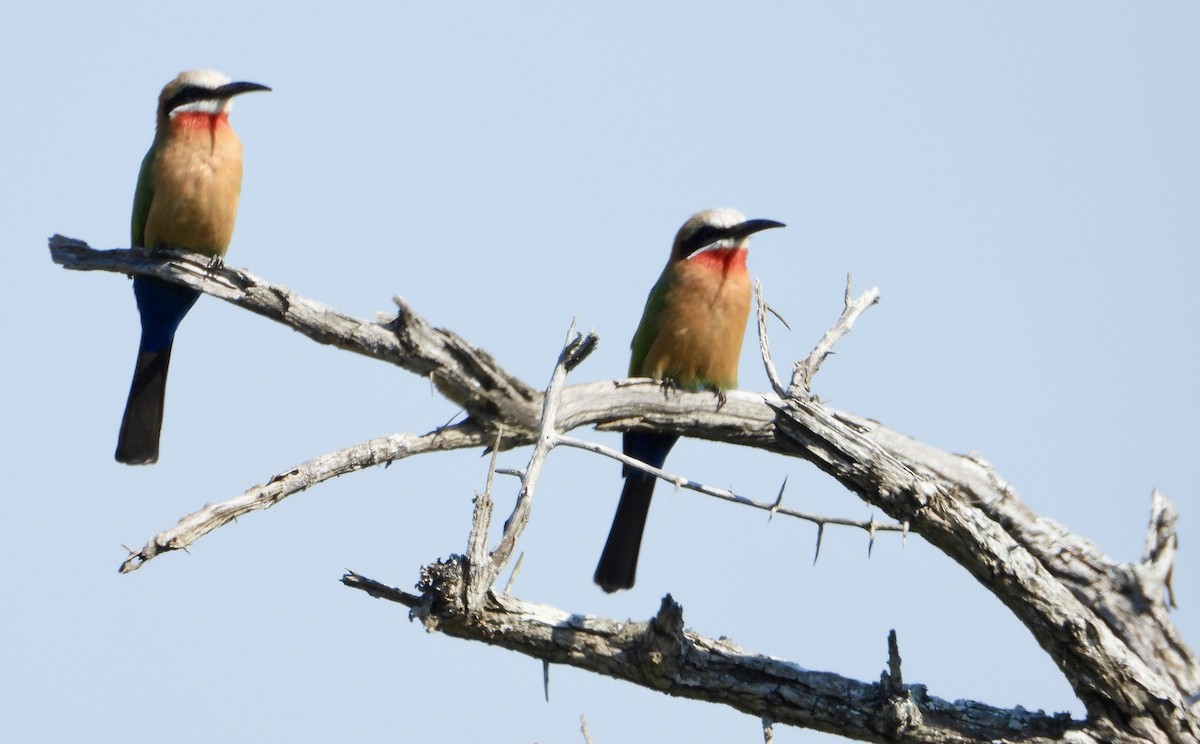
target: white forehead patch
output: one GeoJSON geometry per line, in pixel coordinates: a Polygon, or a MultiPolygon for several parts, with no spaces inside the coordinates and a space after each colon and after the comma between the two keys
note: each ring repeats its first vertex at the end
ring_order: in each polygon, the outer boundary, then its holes
{"type": "Polygon", "coordinates": [[[728,228],[741,223],[745,221],[745,217],[740,211],[730,208],[714,208],[699,212],[688,219],[680,229],[678,235],[679,239],[685,239],[704,227],[728,228]]]}
{"type": "Polygon", "coordinates": [[[720,228],[727,228],[744,222],[746,218],[740,211],[730,208],[715,208],[702,211],[693,216],[689,221],[697,227],[704,225],[709,225],[720,228]]]}
{"type": "Polygon", "coordinates": [[[230,78],[215,70],[196,70],[181,72],[177,78],[177,82],[183,85],[190,85],[207,88],[216,89],[231,82],[230,78]]]}

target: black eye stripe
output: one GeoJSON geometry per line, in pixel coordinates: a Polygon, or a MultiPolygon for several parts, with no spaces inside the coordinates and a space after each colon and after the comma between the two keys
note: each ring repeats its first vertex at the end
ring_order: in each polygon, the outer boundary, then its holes
{"type": "Polygon", "coordinates": [[[183,87],[173,95],[165,101],[164,105],[166,112],[170,112],[177,108],[197,101],[209,99],[213,97],[213,91],[212,89],[194,85],[188,85],[183,87]]]}
{"type": "Polygon", "coordinates": [[[703,225],[686,238],[684,239],[682,247],[685,255],[689,254],[723,238],[725,236],[726,230],[709,225],[703,225]]]}

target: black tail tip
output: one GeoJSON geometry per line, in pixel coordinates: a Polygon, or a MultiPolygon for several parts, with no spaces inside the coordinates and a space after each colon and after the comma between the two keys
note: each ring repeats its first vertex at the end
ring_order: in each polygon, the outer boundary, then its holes
{"type": "Polygon", "coordinates": [[[634,585],[634,576],[613,576],[611,571],[606,570],[604,566],[599,566],[596,571],[593,577],[593,581],[605,592],[611,594],[621,590],[626,590],[631,589],[634,585]]]}
{"type": "Polygon", "coordinates": [[[148,465],[156,463],[158,459],[158,451],[157,442],[153,442],[154,447],[138,446],[132,446],[124,441],[119,441],[114,456],[117,462],[128,465],[148,465]]]}
{"type": "Polygon", "coordinates": [[[150,454],[134,454],[134,452],[128,452],[120,450],[116,450],[114,457],[116,461],[122,464],[153,464],[158,462],[158,452],[150,452],[150,454]]]}

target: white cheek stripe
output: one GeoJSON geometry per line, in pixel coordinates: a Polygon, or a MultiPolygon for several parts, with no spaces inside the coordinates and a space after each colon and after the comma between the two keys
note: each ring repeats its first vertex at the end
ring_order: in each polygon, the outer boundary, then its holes
{"type": "Polygon", "coordinates": [[[714,242],[692,252],[686,257],[687,261],[701,254],[715,250],[728,249],[734,249],[738,247],[738,239],[725,238],[714,242]]]}
{"type": "Polygon", "coordinates": [[[229,111],[231,103],[230,99],[211,99],[205,100],[197,101],[180,106],[172,110],[169,114],[173,117],[177,114],[183,112],[195,112],[211,114],[215,114],[229,111]]]}

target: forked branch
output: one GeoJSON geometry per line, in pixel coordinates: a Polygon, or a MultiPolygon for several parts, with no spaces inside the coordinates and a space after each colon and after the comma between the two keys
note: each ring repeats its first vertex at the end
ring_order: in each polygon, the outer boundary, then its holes
{"type": "MultiPolygon", "coordinates": [[[[57,237],[50,241],[53,258],[68,268],[151,274],[198,288],[288,325],[316,340],[372,356],[434,380],[439,390],[469,414],[464,422],[423,435],[397,434],[316,458],[235,499],[185,518],[172,538],[153,541],[125,562],[126,571],[249,510],[265,508],[328,477],[432,450],[539,443],[536,453],[570,441],[562,433],[585,424],[620,430],[640,427],[750,446],[806,459],[966,568],[1026,625],[1062,671],[1089,712],[1085,723],[1009,710],[996,712],[1006,728],[990,729],[991,709],[975,704],[947,705],[900,681],[898,651],[885,688],[784,666],[683,630],[681,612],[669,601],[651,622],[641,625],[583,618],[493,593],[494,565],[473,577],[469,603],[462,589],[462,559],[426,567],[420,595],[407,595],[350,574],[345,583],[413,606],[427,627],[519,650],[543,660],[585,666],[670,693],[720,701],[771,721],[796,723],[870,741],[966,741],[992,737],[1030,741],[1200,741],[1200,723],[1194,703],[1200,684],[1200,667],[1167,614],[1175,549],[1175,511],[1157,492],[1143,560],[1134,564],[1114,562],[1086,540],[1033,513],[983,460],[939,451],[864,418],[825,407],[810,394],[811,379],[834,344],[879,295],[875,289],[852,301],[847,284],[844,312],[807,359],[797,364],[786,392],[774,372],[763,333],[764,363],[780,398],[733,391],[717,411],[708,393],[684,393],[664,398],[652,381],[603,382],[564,387],[562,381],[581,353],[560,355],[550,395],[540,394],[502,369],[490,355],[449,331],[433,328],[399,300],[400,314],[382,323],[362,322],[238,270],[208,267],[207,259],[186,254],[149,256],[129,251],[94,252],[82,243],[57,237]],[[839,693],[830,699],[813,693],[825,678],[839,693]],[[711,672],[711,690],[683,682],[711,672]],[[845,701],[851,720],[828,718],[845,701]]],[[[515,547],[515,533],[488,558],[507,559],[515,547]]],[[[537,476],[533,459],[521,486],[529,497],[537,476]]],[[[528,499],[511,520],[518,527],[528,513],[528,499]]],[[[480,555],[479,538],[472,539],[472,556],[480,555]]]]}

